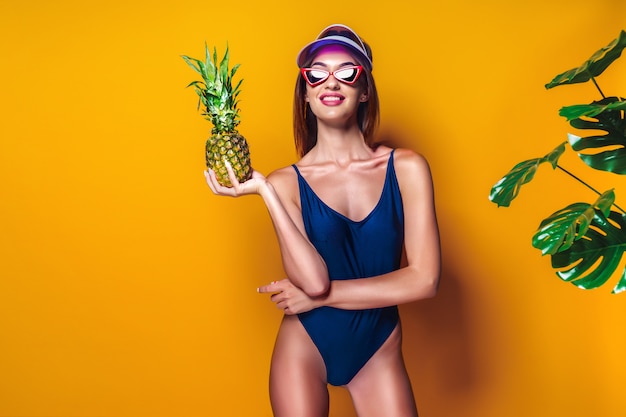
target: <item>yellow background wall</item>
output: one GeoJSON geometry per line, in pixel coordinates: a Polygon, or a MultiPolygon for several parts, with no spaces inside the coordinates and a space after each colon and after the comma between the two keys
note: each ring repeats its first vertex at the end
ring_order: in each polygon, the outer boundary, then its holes
{"type": "MultiPolygon", "coordinates": [[[[0,5],[0,178],[0,417],[271,416],[266,381],[275,332],[282,316],[265,297],[254,292],[257,286],[282,277],[278,251],[266,211],[259,198],[231,199],[213,197],[203,179],[203,145],[210,126],[196,111],[196,95],[184,86],[196,78],[179,55],[202,56],[204,40],[222,51],[227,41],[243,78],[241,130],[251,143],[255,168],[265,173],[295,161],[291,135],[291,104],[296,52],[328,23],[345,22],[359,31],[374,49],[376,77],[383,105],[380,138],[421,151],[430,161],[435,179],[444,258],[444,271],[440,294],[434,299],[402,307],[407,362],[423,416],[624,416],[623,402],[626,295],[611,296],[610,287],[585,292],[555,278],[548,259],[531,247],[530,239],[541,218],[572,202],[596,199],[589,191],[559,173],[543,167],[540,180],[526,187],[510,209],[499,209],[486,198],[492,185],[517,162],[545,154],[565,138],[569,127],[557,113],[561,106],[600,98],[591,84],[543,89],[554,75],[578,65],[626,28],[626,3],[620,0],[503,2],[482,0],[319,2],[256,1],[212,2],[185,0],[166,2],[113,0],[108,2],[1,0],[0,5]]],[[[599,81],[608,94],[626,94],[626,63],[617,61],[599,81]]],[[[625,180],[592,173],[574,157],[564,157],[565,165],[604,190],[625,180]]],[[[332,416],[353,416],[346,393],[333,388],[332,416]]]]}

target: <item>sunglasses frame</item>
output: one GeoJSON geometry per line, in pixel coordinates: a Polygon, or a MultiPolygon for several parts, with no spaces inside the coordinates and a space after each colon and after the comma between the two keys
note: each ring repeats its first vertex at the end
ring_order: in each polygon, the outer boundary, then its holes
{"type": "Polygon", "coordinates": [[[359,65],[353,65],[339,68],[333,71],[329,71],[324,69],[318,68],[301,68],[300,72],[308,85],[312,87],[322,84],[332,76],[338,81],[348,85],[352,85],[356,83],[360,77],[363,71],[363,66],[359,65]],[[335,73],[349,69],[356,69],[357,72],[355,76],[353,81],[348,81],[335,76],[335,73]],[[306,73],[311,71],[318,71],[322,72],[327,73],[327,76],[323,78],[318,81],[312,83],[307,77],[306,73]]]}

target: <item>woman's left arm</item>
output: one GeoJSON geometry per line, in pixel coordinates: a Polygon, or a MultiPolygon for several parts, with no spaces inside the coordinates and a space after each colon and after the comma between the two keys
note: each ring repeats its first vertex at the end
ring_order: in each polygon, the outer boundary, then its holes
{"type": "Polygon", "coordinates": [[[294,314],[322,306],[330,306],[345,309],[365,309],[382,307],[406,303],[421,299],[433,297],[436,293],[440,276],[441,260],[439,236],[434,199],[433,183],[429,166],[424,157],[410,150],[398,149],[395,153],[394,164],[402,196],[404,210],[406,266],[389,273],[369,278],[331,281],[329,292],[320,297],[312,298],[304,295],[286,279],[260,288],[258,292],[273,293],[272,300],[288,314],[294,314]]]}

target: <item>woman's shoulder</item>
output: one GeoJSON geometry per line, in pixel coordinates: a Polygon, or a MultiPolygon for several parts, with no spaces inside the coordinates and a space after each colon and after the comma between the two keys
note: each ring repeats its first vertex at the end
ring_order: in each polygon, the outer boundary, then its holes
{"type": "Polygon", "coordinates": [[[422,154],[415,151],[411,149],[405,148],[393,148],[394,154],[394,162],[398,162],[404,164],[421,164],[428,163],[426,159],[422,154]]]}
{"type": "Polygon", "coordinates": [[[299,194],[298,188],[297,175],[293,166],[289,165],[275,170],[268,175],[267,179],[281,197],[285,198],[286,197],[293,199],[299,194]]]}
{"type": "Polygon", "coordinates": [[[418,178],[430,179],[431,174],[430,171],[430,167],[428,162],[424,155],[413,150],[405,148],[396,148],[394,151],[394,167],[399,178],[402,182],[402,179],[414,180],[418,178]]]}
{"type": "Polygon", "coordinates": [[[292,181],[296,176],[296,172],[292,164],[284,167],[276,169],[269,174],[267,178],[272,182],[277,182],[292,181]]]}
{"type": "Polygon", "coordinates": [[[374,150],[374,155],[379,156],[390,155],[392,152],[394,156],[394,162],[399,161],[402,163],[409,163],[407,164],[416,163],[422,163],[427,162],[423,155],[411,149],[407,148],[396,148],[385,145],[378,145],[374,150]]]}
{"type": "Polygon", "coordinates": [[[409,169],[412,167],[417,167],[428,163],[425,157],[421,154],[411,149],[405,148],[394,148],[384,145],[380,145],[375,150],[375,156],[382,157],[386,155],[393,155],[394,163],[396,167],[409,169]]]}

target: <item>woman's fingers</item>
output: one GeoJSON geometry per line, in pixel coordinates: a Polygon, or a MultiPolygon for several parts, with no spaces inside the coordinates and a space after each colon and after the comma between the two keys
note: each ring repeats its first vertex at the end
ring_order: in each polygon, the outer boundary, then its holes
{"type": "Polygon", "coordinates": [[[214,194],[218,194],[214,183],[214,179],[215,175],[213,171],[214,170],[209,169],[204,171],[206,181],[209,187],[214,194]]]}
{"type": "Polygon", "coordinates": [[[239,182],[230,163],[227,158],[223,158],[223,162],[227,170],[228,176],[231,183],[236,192],[239,188],[240,183],[239,182]]]}
{"type": "Polygon", "coordinates": [[[279,309],[285,311],[287,314],[289,309],[288,304],[289,298],[285,290],[285,286],[282,281],[274,281],[269,284],[258,288],[257,287],[257,292],[262,293],[266,293],[271,294],[270,299],[275,305],[279,309]]]}
{"type": "Polygon", "coordinates": [[[309,297],[304,294],[304,292],[293,285],[289,279],[284,279],[280,281],[274,281],[267,285],[260,287],[256,290],[260,293],[264,293],[271,294],[270,299],[275,305],[279,309],[288,315],[292,315],[311,310],[313,306],[309,297]]]}
{"type": "Polygon", "coordinates": [[[236,197],[252,194],[258,194],[266,179],[263,175],[253,169],[251,178],[243,182],[239,182],[233,169],[228,161],[224,159],[224,163],[228,172],[228,175],[232,186],[228,187],[221,185],[218,180],[215,172],[212,168],[205,171],[205,176],[207,183],[214,194],[218,195],[236,197]]]}
{"type": "Polygon", "coordinates": [[[237,180],[235,175],[231,168],[229,171],[229,176],[233,187],[227,187],[220,184],[217,178],[215,171],[212,169],[208,169],[204,172],[207,183],[212,192],[217,195],[230,196],[235,197],[240,195],[241,189],[241,184],[237,180]]]}
{"type": "Polygon", "coordinates": [[[280,285],[281,281],[274,281],[269,284],[264,286],[262,286],[257,288],[257,292],[262,293],[276,293],[282,291],[281,287],[280,285]]]}

